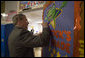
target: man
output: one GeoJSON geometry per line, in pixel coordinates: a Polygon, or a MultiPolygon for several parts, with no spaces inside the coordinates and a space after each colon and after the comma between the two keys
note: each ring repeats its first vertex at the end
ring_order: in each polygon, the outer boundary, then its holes
{"type": "Polygon", "coordinates": [[[36,47],[42,47],[48,45],[50,37],[50,30],[47,24],[43,23],[42,26],[43,26],[43,30],[42,34],[38,36],[34,36],[32,33],[27,30],[27,25],[29,24],[27,20],[25,15],[21,14],[18,14],[13,17],[13,22],[15,25],[15,26],[9,37],[8,42],[9,52],[11,57],[34,57],[33,48],[36,47]]]}

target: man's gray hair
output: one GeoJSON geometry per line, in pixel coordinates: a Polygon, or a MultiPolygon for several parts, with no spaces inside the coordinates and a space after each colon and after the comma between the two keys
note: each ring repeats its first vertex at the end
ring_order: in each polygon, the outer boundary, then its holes
{"type": "Polygon", "coordinates": [[[22,20],[24,18],[22,17],[26,15],[23,14],[16,14],[12,19],[14,25],[16,25],[18,21],[18,20],[22,20]]]}

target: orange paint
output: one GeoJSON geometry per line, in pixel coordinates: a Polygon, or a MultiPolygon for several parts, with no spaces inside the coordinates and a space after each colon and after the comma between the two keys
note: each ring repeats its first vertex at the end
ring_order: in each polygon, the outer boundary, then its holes
{"type": "Polygon", "coordinates": [[[66,44],[69,48],[70,44],[69,43],[66,44]]]}
{"type": "Polygon", "coordinates": [[[59,33],[59,38],[60,38],[64,39],[63,34],[63,32],[61,30],[59,33]]]}
{"type": "Polygon", "coordinates": [[[64,31],[66,30],[62,31],[58,31],[52,30],[54,37],[55,35],[57,39],[58,37],[64,39],[63,34],[64,33],[65,33],[67,37],[66,38],[66,39],[68,42],[71,41],[71,35],[70,37],[71,31],[64,31]],[[57,35],[58,34],[60,35],[57,35]]]}
{"type": "Polygon", "coordinates": [[[63,45],[65,46],[63,48],[65,51],[66,47],[65,42],[63,45]]]}
{"type": "Polygon", "coordinates": [[[57,46],[59,49],[59,41],[57,41],[57,46]]]}
{"type": "Polygon", "coordinates": [[[66,47],[66,52],[69,53],[70,53],[69,49],[70,48],[66,47]]]}
{"type": "Polygon", "coordinates": [[[70,44],[68,43],[64,44],[66,43],[63,42],[62,41],[60,46],[59,41],[57,41],[56,46],[57,47],[62,50],[64,50],[68,53],[70,53],[69,46],[70,48],[70,44]],[[63,48],[62,46],[63,44],[63,48]]]}
{"type": "Polygon", "coordinates": [[[64,50],[65,49],[65,45],[64,42],[61,42],[61,49],[64,50]],[[63,46],[63,47],[62,48],[62,46],[63,46]]]}
{"type": "Polygon", "coordinates": [[[58,35],[56,35],[58,33],[56,31],[52,30],[54,36],[56,36],[57,39],[58,37],[58,35]]]}
{"type": "Polygon", "coordinates": [[[71,36],[67,35],[68,38],[65,39],[69,42],[70,40],[71,42],[71,36]]]}
{"type": "Polygon", "coordinates": [[[65,31],[63,32],[67,35],[66,39],[68,42],[71,41],[71,35],[70,37],[71,32],[69,31],[65,31]]]}
{"type": "Polygon", "coordinates": [[[70,45],[68,42],[66,45],[66,52],[69,53],[70,53],[69,49],[70,45]]]}
{"type": "MultiPolygon", "coordinates": [[[[54,47],[58,47],[59,49],[64,50],[68,53],[70,53],[69,49],[70,45],[71,44],[67,43],[66,44],[63,42],[59,43],[61,42],[54,40],[56,39],[52,39],[51,42],[54,47]],[[62,48],[62,46],[63,46],[63,47],[62,48]]],[[[66,38],[66,39],[68,42],[71,41],[71,35],[70,37],[71,31],[65,31],[67,30],[61,31],[50,30],[52,31],[54,36],[56,36],[57,39],[58,37],[64,39],[63,34],[64,33],[65,33],[67,37],[66,38]]]]}

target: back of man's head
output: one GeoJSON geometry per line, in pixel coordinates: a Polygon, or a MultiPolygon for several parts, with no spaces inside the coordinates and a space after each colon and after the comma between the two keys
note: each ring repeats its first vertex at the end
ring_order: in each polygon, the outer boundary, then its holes
{"type": "Polygon", "coordinates": [[[18,21],[19,20],[23,20],[23,16],[26,16],[23,14],[16,14],[12,19],[14,25],[16,25],[18,21]]]}

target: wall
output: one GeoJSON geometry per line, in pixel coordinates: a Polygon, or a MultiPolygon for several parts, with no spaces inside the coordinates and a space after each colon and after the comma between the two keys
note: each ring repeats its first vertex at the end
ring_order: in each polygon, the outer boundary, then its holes
{"type": "Polygon", "coordinates": [[[1,1],[1,13],[4,13],[5,11],[5,1],[1,1]]]}
{"type": "Polygon", "coordinates": [[[39,10],[38,10],[27,12],[22,13],[25,14],[30,24],[31,23],[42,23],[42,15],[43,9],[39,10]]]}
{"type": "Polygon", "coordinates": [[[12,9],[13,10],[17,11],[18,9],[18,1],[5,1],[5,13],[9,13],[12,9]]]}

